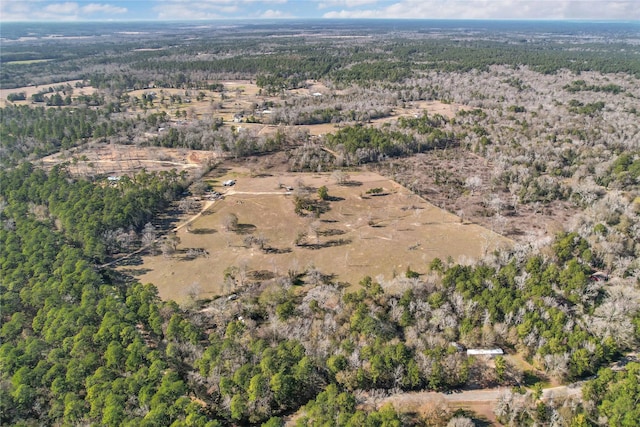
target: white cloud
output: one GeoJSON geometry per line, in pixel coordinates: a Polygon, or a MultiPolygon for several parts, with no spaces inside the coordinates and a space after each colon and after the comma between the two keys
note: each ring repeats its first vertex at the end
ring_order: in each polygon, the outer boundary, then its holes
{"type": "Polygon", "coordinates": [[[74,2],[67,2],[63,3],[54,3],[50,4],[43,8],[42,12],[49,14],[56,14],[65,15],[74,14],[79,11],[79,5],[74,2]]]}
{"type": "Polygon", "coordinates": [[[293,18],[294,16],[289,13],[281,11],[282,10],[274,10],[270,9],[265,11],[260,15],[260,18],[271,19],[276,19],[293,18]]]}
{"type": "Polygon", "coordinates": [[[254,16],[259,17],[263,14],[267,17],[275,17],[279,13],[286,18],[286,13],[281,12],[274,10],[261,11],[255,9],[261,5],[286,4],[288,0],[203,0],[199,1],[189,0],[160,0],[153,9],[158,15],[158,19],[189,20],[221,19],[231,17],[242,12],[244,17],[254,16]]]}
{"type": "Polygon", "coordinates": [[[343,7],[350,8],[359,7],[367,5],[374,4],[378,3],[378,0],[323,0],[318,3],[318,8],[323,9],[337,7],[343,7]]]}
{"type": "Polygon", "coordinates": [[[393,3],[388,1],[379,7],[366,9],[350,10],[346,7],[340,10],[336,10],[325,13],[322,17],[329,18],[371,18],[404,19],[582,19],[605,20],[611,19],[630,20],[640,20],[640,5],[638,0],[402,0],[393,3]]]}
{"type": "Polygon", "coordinates": [[[156,3],[160,5],[169,3],[182,4],[186,4],[190,7],[194,7],[198,6],[205,7],[215,7],[219,5],[248,5],[263,4],[267,5],[278,4],[286,4],[289,0],[157,0],[156,3]]]}
{"type": "Polygon", "coordinates": [[[0,1],[0,17],[3,21],[7,21],[24,20],[28,15],[31,9],[28,4],[22,2],[18,2],[0,1]]]}
{"type": "Polygon", "coordinates": [[[355,18],[400,19],[547,19],[640,20],[640,0],[0,0],[0,19],[5,22],[12,21],[55,21],[116,18],[138,18],[143,14],[146,19],[150,11],[157,19],[180,20],[191,20],[237,18],[290,18],[294,14],[301,17],[318,17],[351,19],[355,18]]]}
{"type": "Polygon", "coordinates": [[[82,12],[86,14],[92,14],[96,13],[107,14],[122,14],[127,13],[128,9],[124,7],[120,7],[108,4],[89,3],[91,4],[86,5],[81,8],[82,12]]]}
{"type": "Polygon", "coordinates": [[[163,20],[197,20],[220,19],[224,16],[214,12],[205,12],[202,10],[191,7],[187,7],[184,3],[182,4],[173,3],[154,7],[153,9],[157,14],[158,19],[163,20]]]}
{"type": "Polygon", "coordinates": [[[90,3],[83,6],[77,2],[56,2],[30,1],[2,0],[0,3],[0,16],[3,21],[68,21],[95,18],[94,14],[100,14],[99,18],[103,18],[107,15],[123,14],[128,12],[127,8],[106,4],[90,3]]]}

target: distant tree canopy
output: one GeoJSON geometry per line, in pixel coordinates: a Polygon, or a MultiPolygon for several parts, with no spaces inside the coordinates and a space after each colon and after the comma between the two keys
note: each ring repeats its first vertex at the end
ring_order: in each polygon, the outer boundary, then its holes
{"type": "MultiPolygon", "coordinates": [[[[402,33],[403,28],[391,28],[391,24],[373,25],[368,29],[385,36],[358,40],[357,46],[340,40],[315,36],[312,44],[306,38],[282,37],[264,37],[253,32],[253,28],[242,26],[227,30],[231,38],[217,37],[192,37],[207,31],[190,28],[178,29],[176,33],[186,32],[192,36],[174,39],[158,50],[159,41],[141,34],[135,43],[130,40],[112,41],[120,36],[111,34],[112,39],[92,38],[81,43],[58,40],[48,43],[22,42],[19,47],[7,44],[2,51],[2,61],[27,61],[10,65],[11,72],[3,70],[0,76],[1,87],[20,87],[47,76],[55,81],[84,78],[97,88],[125,90],[146,88],[153,84],[157,86],[206,89],[210,80],[222,75],[233,75],[259,79],[259,86],[269,93],[278,93],[284,88],[299,87],[307,79],[330,79],[340,84],[367,84],[378,80],[399,81],[420,70],[455,71],[485,70],[492,65],[525,66],[543,73],[554,73],[563,68],[578,73],[585,71],[618,72],[640,75],[640,68],[635,60],[636,46],[618,41],[614,45],[595,42],[581,43],[580,47],[560,42],[537,42],[533,37],[525,43],[518,40],[501,40],[506,36],[498,30],[481,28],[476,39],[465,40],[443,37],[426,39],[421,33],[429,33],[429,28],[409,29],[411,38],[402,33]],[[48,61],[35,63],[27,62],[39,59],[48,61]],[[146,51],[139,46],[152,47],[146,51]]],[[[620,90],[616,85],[587,85],[578,80],[566,89],[572,91],[588,90],[616,93],[620,90]]],[[[366,29],[360,28],[361,34],[367,34],[366,29]]]]}
{"type": "Polygon", "coordinates": [[[39,107],[10,105],[0,110],[0,163],[6,165],[13,165],[30,156],[39,157],[76,146],[93,138],[102,138],[109,137],[133,128],[134,124],[133,120],[120,120],[110,117],[110,109],[98,110],[82,107],[71,109],[59,109],[39,107]]]}
{"type": "Polygon", "coordinates": [[[334,133],[326,135],[327,146],[341,151],[358,163],[376,162],[382,157],[397,157],[455,145],[459,138],[452,132],[444,131],[440,128],[448,122],[443,116],[436,116],[431,118],[426,114],[420,118],[411,119],[401,118],[398,122],[398,128],[409,131],[391,130],[384,128],[367,127],[360,125],[345,127],[334,133]]]}

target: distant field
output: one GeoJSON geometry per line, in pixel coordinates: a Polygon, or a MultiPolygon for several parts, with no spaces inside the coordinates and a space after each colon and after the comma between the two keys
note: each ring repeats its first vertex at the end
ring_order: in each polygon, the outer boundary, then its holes
{"type": "Polygon", "coordinates": [[[190,232],[185,226],[176,233],[180,240],[177,253],[169,258],[159,256],[145,256],[141,265],[133,268],[139,272],[138,281],[155,283],[162,298],[182,301],[193,288],[204,298],[236,291],[234,287],[224,284],[224,272],[230,267],[237,267],[246,284],[252,276],[283,275],[290,271],[300,274],[312,265],[325,274],[334,275],[335,280],[356,284],[366,275],[388,279],[404,274],[408,267],[419,273],[427,273],[430,261],[437,257],[456,260],[481,257],[487,250],[510,245],[511,241],[478,225],[461,222],[460,218],[434,206],[395,183],[377,174],[367,172],[351,174],[352,185],[346,186],[335,185],[329,174],[282,174],[271,176],[250,177],[248,170],[236,169],[216,181],[219,192],[224,190],[220,185],[225,179],[236,178],[238,184],[229,190],[224,200],[216,201],[205,213],[190,224],[190,232]],[[293,197],[279,185],[295,187],[300,178],[309,187],[327,186],[333,200],[329,202],[329,210],[318,218],[301,217],[294,213],[293,197]],[[266,253],[256,247],[245,247],[245,238],[250,235],[263,237],[275,253],[266,253]],[[239,218],[240,232],[225,231],[224,222],[231,212],[239,218]],[[187,259],[188,248],[206,249],[210,256],[187,259]],[[293,243],[300,234],[307,234],[306,246],[297,246],[293,243]],[[382,188],[385,195],[373,196],[365,194],[371,188],[382,188]]]}
{"type": "MultiPolygon", "coordinates": [[[[255,106],[265,102],[282,103],[282,99],[278,96],[260,95],[260,89],[254,82],[247,80],[221,81],[225,89],[224,93],[205,90],[201,91],[196,89],[156,88],[140,89],[127,92],[128,96],[140,98],[144,94],[156,93],[153,105],[145,107],[148,113],[166,112],[173,122],[188,123],[193,120],[209,117],[221,118],[225,123],[248,129],[252,129],[261,134],[275,133],[279,125],[255,123],[234,123],[234,116],[242,111],[247,115],[253,115],[255,106]],[[171,96],[179,96],[182,102],[171,102],[171,96]],[[177,112],[186,113],[186,117],[179,118],[177,112]],[[198,92],[204,92],[204,97],[198,100],[198,92]]],[[[373,125],[378,125],[396,120],[402,116],[420,116],[426,111],[430,114],[440,114],[447,117],[454,117],[458,110],[469,108],[462,105],[437,101],[421,101],[407,104],[406,108],[396,107],[390,117],[372,120],[373,125]]],[[[47,85],[22,87],[11,89],[0,89],[0,108],[10,104],[7,100],[8,94],[24,92],[27,99],[23,101],[15,101],[16,105],[32,105],[31,95],[50,88],[70,84],[74,89],[72,97],[82,94],[90,95],[99,90],[89,86],[74,88],[79,79],[47,85]]],[[[307,87],[288,91],[287,96],[292,98],[313,96],[314,93],[331,94],[331,90],[320,82],[308,81],[307,87]]],[[[336,131],[340,125],[325,123],[313,125],[300,125],[294,127],[304,129],[311,135],[321,135],[336,131]]],[[[133,118],[140,114],[141,108],[131,108],[128,114],[133,118]]],[[[344,94],[344,90],[334,92],[338,95],[344,94]]],[[[44,102],[33,105],[44,106],[44,102]]],[[[35,60],[31,62],[41,62],[46,60],[35,60]]],[[[15,61],[25,63],[30,61],[15,61]]]]}
{"type": "Polygon", "coordinates": [[[45,168],[49,169],[57,164],[67,162],[69,171],[73,174],[82,176],[93,175],[113,175],[118,176],[135,174],[144,168],[148,171],[168,171],[174,168],[179,172],[184,170],[188,172],[196,170],[211,160],[215,158],[215,153],[194,150],[154,147],[138,147],[134,145],[125,145],[92,143],[48,156],[40,160],[45,168]]]}
{"type": "Polygon", "coordinates": [[[21,65],[38,63],[47,62],[51,61],[53,59],[35,59],[31,60],[24,60],[12,61],[4,62],[4,65],[21,65]]]}
{"type": "MultiPolygon", "coordinates": [[[[71,80],[56,83],[36,86],[29,86],[10,89],[0,89],[0,109],[11,103],[7,100],[7,96],[12,93],[16,93],[25,92],[27,100],[21,101],[17,101],[12,104],[19,105],[27,105],[32,104],[31,96],[41,91],[60,86],[66,86],[68,83],[73,89],[73,96],[82,95],[91,95],[98,90],[90,86],[85,86],[82,88],[76,88],[74,85],[82,80],[71,80]]],[[[45,106],[44,103],[38,103],[37,106],[45,106]]]]}
{"type": "MultiPolygon", "coordinates": [[[[274,134],[281,125],[257,123],[234,122],[234,116],[238,113],[243,112],[248,116],[254,114],[254,107],[265,102],[272,102],[277,105],[282,103],[282,99],[278,96],[268,96],[260,94],[260,88],[254,83],[248,80],[221,81],[224,87],[224,93],[210,91],[206,90],[202,91],[205,95],[201,100],[197,100],[197,96],[200,90],[189,90],[170,88],[158,88],[137,90],[128,92],[129,96],[136,97],[153,92],[157,96],[152,107],[147,107],[148,112],[166,112],[174,121],[187,122],[208,117],[220,118],[226,123],[241,128],[254,130],[257,134],[274,134]],[[167,100],[173,95],[181,96],[183,103],[171,103],[167,100]],[[177,116],[178,111],[187,112],[187,118],[180,120],[177,116]]],[[[397,120],[400,117],[407,117],[419,116],[426,112],[430,114],[440,114],[449,118],[454,117],[457,111],[470,108],[461,104],[445,103],[438,101],[420,101],[407,104],[406,108],[396,107],[390,116],[370,121],[374,125],[379,125],[397,120]]],[[[309,81],[306,88],[287,90],[287,96],[291,98],[304,97],[311,97],[315,93],[330,94],[331,90],[321,83],[309,81]]],[[[346,123],[339,124],[324,123],[320,124],[288,126],[306,130],[311,135],[322,135],[336,131],[346,123]]],[[[139,113],[134,109],[129,113],[132,117],[139,113]]],[[[346,91],[335,91],[339,95],[346,91]]],[[[264,116],[263,121],[268,121],[268,117],[264,116]]]]}

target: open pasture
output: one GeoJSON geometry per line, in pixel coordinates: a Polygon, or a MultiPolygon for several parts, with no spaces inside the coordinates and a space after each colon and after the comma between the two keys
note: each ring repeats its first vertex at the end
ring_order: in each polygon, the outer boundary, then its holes
{"type": "Polygon", "coordinates": [[[346,185],[337,185],[330,174],[255,174],[251,176],[247,170],[235,169],[214,182],[217,191],[226,192],[223,200],[216,201],[201,215],[175,233],[180,240],[176,253],[168,257],[161,255],[144,255],[142,265],[134,267],[139,272],[138,281],[155,283],[162,298],[182,300],[193,294],[203,298],[239,291],[250,281],[288,274],[310,284],[314,278],[303,273],[314,269],[338,281],[355,285],[366,275],[390,279],[397,275],[404,275],[408,268],[421,274],[427,273],[429,263],[435,258],[461,260],[480,257],[494,248],[510,245],[509,240],[478,225],[462,221],[456,216],[436,207],[394,182],[372,172],[353,173],[346,185]],[[328,187],[329,199],[319,217],[301,216],[294,212],[294,195],[302,185],[310,190],[312,199],[320,186],[328,187]],[[233,215],[239,220],[235,231],[228,230],[228,219],[233,215]],[[226,179],[236,179],[234,187],[221,187],[226,179]],[[225,281],[225,272],[236,279],[225,281]],[[193,256],[194,252],[207,255],[193,256]],[[254,240],[262,242],[262,248],[254,240]]]}

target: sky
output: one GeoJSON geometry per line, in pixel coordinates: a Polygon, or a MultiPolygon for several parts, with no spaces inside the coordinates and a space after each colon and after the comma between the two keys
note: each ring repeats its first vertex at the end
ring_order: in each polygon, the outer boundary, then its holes
{"type": "Polygon", "coordinates": [[[607,21],[640,21],[640,0],[197,0],[112,0],[100,1],[80,0],[70,1],[48,0],[0,0],[0,22],[19,21],[88,21],[189,20],[288,19],[480,19],[559,20],[569,19],[607,21]]]}

